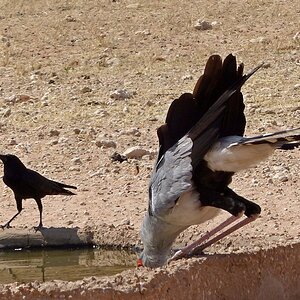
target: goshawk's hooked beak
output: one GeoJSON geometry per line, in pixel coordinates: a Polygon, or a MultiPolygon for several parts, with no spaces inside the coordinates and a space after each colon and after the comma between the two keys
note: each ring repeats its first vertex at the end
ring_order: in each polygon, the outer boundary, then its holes
{"type": "Polygon", "coordinates": [[[139,258],[137,261],[137,267],[143,267],[144,266],[143,263],[142,258],[139,258]]]}

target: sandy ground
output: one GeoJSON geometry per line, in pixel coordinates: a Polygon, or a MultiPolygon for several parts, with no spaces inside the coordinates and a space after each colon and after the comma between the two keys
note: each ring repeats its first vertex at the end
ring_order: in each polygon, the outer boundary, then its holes
{"type": "MultiPolygon", "coordinates": [[[[72,197],[56,196],[44,198],[44,226],[58,228],[77,228],[90,234],[93,242],[120,245],[141,245],[139,238],[139,227],[147,206],[147,187],[157,148],[156,128],[162,124],[170,102],[184,92],[191,92],[210,54],[217,53],[223,56],[233,52],[248,70],[264,61],[267,66],[255,75],[243,89],[246,105],[247,135],[300,126],[299,74],[300,62],[299,1],[224,1],[107,1],[12,1],[0,2],[0,129],[1,137],[0,152],[17,154],[27,166],[50,178],[78,186],[78,194],[72,197]],[[148,151],[148,155],[121,163],[111,161],[111,156],[115,151],[122,153],[133,145],[148,151]],[[193,27],[200,19],[212,23],[212,29],[200,30],[193,27]],[[128,92],[130,97],[118,99],[113,92],[118,89],[128,92]]],[[[299,201],[299,149],[288,153],[279,151],[268,161],[253,169],[236,175],[232,186],[236,192],[258,203],[262,208],[262,215],[257,221],[208,249],[208,253],[245,253],[267,249],[277,246],[298,245],[300,238],[299,201]]],[[[38,224],[38,210],[33,200],[25,200],[23,213],[11,224],[18,230],[27,230],[38,224]]],[[[17,211],[12,192],[1,182],[0,222],[4,223],[17,211]]],[[[179,237],[177,246],[184,245],[228,216],[224,211],[218,218],[202,226],[192,227],[179,237]]]]}

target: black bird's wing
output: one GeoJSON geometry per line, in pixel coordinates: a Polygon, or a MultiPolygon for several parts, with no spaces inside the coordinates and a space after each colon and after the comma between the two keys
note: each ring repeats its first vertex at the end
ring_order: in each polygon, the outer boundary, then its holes
{"type": "Polygon", "coordinates": [[[47,195],[59,195],[57,194],[66,195],[73,195],[75,194],[63,188],[71,188],[76,189],[76,187],[67,185],[54,181],[48,179],[37,172],[29,169],[27,169],[26,172],[23,172],[21,181],[24,191],[26,191],[28,197],[32,197],[32,198],[36,197],[41,198],[47,195]]]}

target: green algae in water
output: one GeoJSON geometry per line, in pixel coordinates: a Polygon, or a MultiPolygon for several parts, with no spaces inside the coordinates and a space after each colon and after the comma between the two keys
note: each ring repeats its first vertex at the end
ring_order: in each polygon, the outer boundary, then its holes
{"type": "Polygon", "coordinates": [[[85,248],[83,249],[59,249],[25,250],[18,250],[4,251],[0,252],[0,283],[5,284],[15,282],[31,282],[36,280],[42,282],[53,280],[75,281],[90,276],[107,276],[116,274],[128,269],[135,268],[137,255],[123,250],[107,250],[95,248],[85,248]]]}

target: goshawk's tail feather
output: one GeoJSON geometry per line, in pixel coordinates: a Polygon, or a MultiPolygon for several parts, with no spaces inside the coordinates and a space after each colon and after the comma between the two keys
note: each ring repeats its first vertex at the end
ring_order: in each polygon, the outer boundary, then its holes
{"type": "Polygon", "coordinates": [[[293,129],[281,131],[269,134],[259,135],[261,136],[249,137],[245,137],[236,142],[229,145],[228,147],[230,147],[240,145],[249,145],[268,144],[272,146],[274,146],[274,148],[288,149],[289,147],[293,148],[297,147],[297,144],[299,147],[300,135],[300,128],[295,128],[297,129],[293,129]]]}

